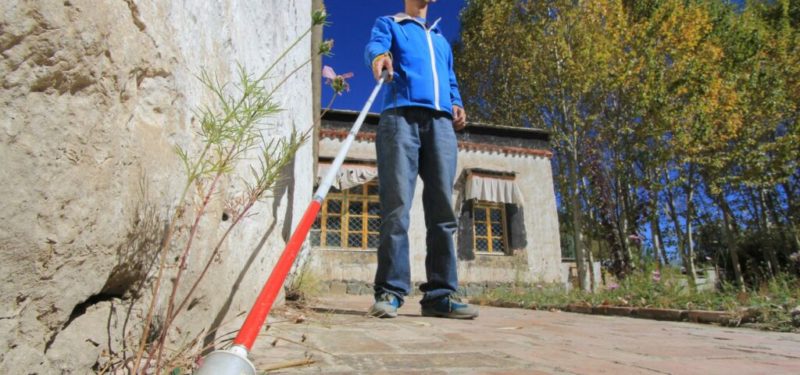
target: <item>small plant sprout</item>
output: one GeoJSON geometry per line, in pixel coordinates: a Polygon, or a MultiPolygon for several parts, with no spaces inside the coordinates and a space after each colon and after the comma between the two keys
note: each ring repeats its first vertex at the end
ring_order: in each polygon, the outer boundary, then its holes
{"type": "Polygon", "coordinates": [[[325,56],[331,56],[333,47],[334,41],[333,39],[329,39],[324,41],[320,44],[318,51],[317,50],[318,55],[325,56]]]}
{"type": "Polygon", "coordinates": [[[312,25],[315,26],[326,26],[330,24],[327,20],[328,13],[327,15],[325,8],[321,9],[318,9],[313,11],[312,16],[312,25]]]}

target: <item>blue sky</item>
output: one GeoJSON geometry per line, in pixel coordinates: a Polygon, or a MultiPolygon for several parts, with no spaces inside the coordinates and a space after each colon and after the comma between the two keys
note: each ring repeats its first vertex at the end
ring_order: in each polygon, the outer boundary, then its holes
{"type": "MultiPolygon", "coordinates": [[[[353,71],[354,77],[349,80],[351,91],[343,94],[334,101],[333,108],[340,109],[360,110],[367,99],[375,83],[372,73],[363,61],[364,47],[370,36],[370,31],[377,17],[401,12],[404,8],[404,0],[326,0],[325,4],[331,24],[324,29],[323,39],[334,39],[333,56],[323,58],[323,65],[329,65],[339,74],[353,71]]],[[[430,6],[428,17],[431,21],[441,17],[440,26],[446,38],[451,41],[457,40],[460,32],[459,13],[464,6],[464,0],[440,0],[430,6]]],[[[323,86],[321,103],[324,108],[331,99],[332,91],[329,86],[323,86]]],[[[374,104],[372,111],[376,110],[374,104]]]]}

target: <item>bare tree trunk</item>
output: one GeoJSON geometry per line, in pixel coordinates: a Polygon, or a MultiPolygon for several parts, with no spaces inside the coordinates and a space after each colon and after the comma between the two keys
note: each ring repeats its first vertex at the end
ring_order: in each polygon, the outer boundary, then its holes
{"type": "Polygon", "coordinates": [[[661,270],[665,265],[661,257],[660,244],[660,240],[659,236],[656,232],[655,228],[656,224],[651,218],[649,221],[653,251],[654,260],[656,261],[657,270],[661,270]]]}
{"type": "Polygon", "coordinates": [[[798,222],[795,215],[800,209],[799,207],[795,207],[795,197],[793,189],[788,183],[785,183],[780,185],[784,191],[786,197],[787,203],[786,218],[789,231],[793,244],[793,251],[800,251],[800,233],[798,233],[798,222]]]}
{"type": "MultiPolygon", "coordinates": [[[[651,236],[652,238],[654,250],[654,256],[658,263],[659,269],[660,270],[662,266],[669,266],[669,260],[666,253],[666,249],[664,248],[659,219],[659,195],[660,191],[656,190],[655,191],[651,185],[650,193],[649,216],[651,236]]],[[[651,181],[655,180],[655,177],[651,174],[649,172],[647,178],[651,181]]]]}
{"type": "MultiPolygon", "coordinates": [[[[639,238],[635,244],[635,248],[639,257],[639,269],[645,270],[647,261],[645,258],[643,238],[639,232],[638,223],[634,221],[632,224],[634,226],[633,231],[639,238]]],[[[635,204],[631,200],[631,193],[633,189],[630,183],[626,182],[624,191],[627,210],[624,213],[628,229],[630,229],[630,219],[636,216],[635,212],[630,212],[631,209],[636,209],[635,204]]],[[[629,248],[628,252],[628,256],[632,263],[631,267],[634,271],[637,265],[632,260],[632,253],[629,248]]]]}
{"type": "Polygon", "coordinates": [[[749,217],[753,218],[755,219],[756,229],[760,231],[764,229],[760,213],[758,207],[759,206],[754,194],[751,188],[745,187],[742,190],[742,192],[745,197],[747,203],[745,207],[748,211],[749,217]]]}
{"type": "Polygon", "coordinates": [[[721,193],[716,196],[717,203],[723,213],[723,237],[731,257],[731,261],[734,272],[735,281],[739,287],[740,292],[746,292],[746,289],[743,277],[739,258],[737,241],[734,236],[738,237],[738,226],[729,206],[722,193],[721,193]]]}
{"type": "Polygon", "coordinates": [[[582,222],[581,218],[582,212],[579,197],[579,188],[577,178],[578,171],[577,150],[572,146],[570,161],[569,183],[572,191],[570,195],[570,203],[572,218],[573,242],[575,246],[575,251],[576,263],[578,270],[579,286],[582,290],[589,291],[591,287],[588,278],[585,249],[583,245],[582,230],[582,222]]]}
{"type": "Polygon", "coordinates": [[[590,289],[592,292],[596,291],[597,285],[596,287],[595,279],[594,264],[594,260],[592,248],[588,248],[588,265],[590,284],[590,289]]]}
{"type": "MultiPolygon", "coordinates": [[[[769,211],[765,196],[766,194],[763,189],[759,189],[757,193],[760,210],[765,229],[768,234],[771,232],[774,226],[769,216],[768,211],[769,211]]],[[[767,257],[770,275],[771,278],[778,274],[780,271],[779,263],[774,249],[770,246],[764,246],[767,257]]]]}
{"type": "Polygon", "coordinates": [[[672,193],[668,187],[667,190],[667,198],[665,204],[665,208],[672,222],[675,232],[677,243],[678,252],[681,257],[682,261],[684,260],[685,252],[684,246],[685,240],[678,218],[677,212],[675,208],[674,201],[674,197],[672,193]]]}
{"type": "Polygon", "coordinates": [[[666,251],[663,246],[663,241],[660,227],[658,211],[658,192],[653,192],[652,198],[651,196],[649,218],[651,235],[655,254],[654,254],[659,266],[659,270],[663,266],[669,266],[669,260],[667,256],[666,251]]]}
{"type": "Polygon", "coordinates": [[[670,263],[668,255],[666,251],[666,247],[663,244],[663,236],[658,218],[657,216],[654,222],[655,224],[656,233],[658,237],[660,246],[660,250],[663,263],[668,266],[670,263]]]}
{"type": "Polygon", "coordinates": [[[619,213],[619,209],[622,204],[619,200],[620,195],[617,187],[619,182],[610,183],[605,179],[599,176],[594,176],[596,180],[594,182],[601,192],[601,203],[599,220],[602,234],[609,247],[609,254],[612,262],[611,266],[611,270],[618,279],[623,279],[630,274],[628,264],[630,263],[626,258],[624,247],[624,242],[621,216],[619,213]],[[614,197],[618,197],[616,201],[612,201],[614,197]]]}
{"type": "Polygon", "coordinates": [[[689,265],[690,259],[688,259],[687,242],[679,221],[677,211],[674,204],[674,197],[671,190],[668,188],[666,189],[667,195],[666,208],[673,223],[678,241],[678,246],[679,254],[681,257],[682,262],[687,271],[689,284],[692,290],[696,290],[696,276],[689,271],[689,265]]]}
{"type": "MultiPolygon", "coordinates": [[[[570,196],[570,208],[572,216],[572,227],[573,242],[575,246],[575,250],[576,264],[578,269],[579,285],[581,290],[588,291],[590,288],[586,266],[586,256],[582,236],[582,213],[580,201],[580,193],[578,179],[578,174],[580,171],[580,167],[578,163],[578,133],[576,129],[576,124],[569,125],[570,119],[566,96],[562,86],[560,102],[562,121],[561,125],[562,127],[561,132],[570,145],[569,150],[569,185],[572,192],[570,196]]],[[[559,49],[556,44],[553,49],[557,71],[557,79],[562,82],[562,60],[559,53],[559,49]]]]}
{"type": "Polygon", "coordinates": [[[689,181],[686,186],[686,203],[687,211],[685,219],[687,228],[686,246],[687,252],[686,257],[688,261],[687,268],[687,273],[690,273],[689,282],[692,290],[696,290],[696,276],[695,257],[693,237],[693,228],[694,206],[693,197],[694,199],[694,186],[692,178],[692,169],[690,166],[689,177],[688,176],[689,181]]]}
{"type": "MultiPolygon", "coordinates": [[[[591,288],[592,292],[596,291],[597,286],[595,280],[596,275],[595,274],[593,264],[594,266],[594,253],[596,252],[602,260],[602,255],[600,249],[600,241],[593,237],[588,239],[590,245],[587,246],[588,250],[589,271],[591,288]]],[[[594,213],[594,210],[589,210],[589,219],[592,224],[596,224],[597,220],[594,213]]],[[[584,181],[584,187],[588,184],[584,181]]]]}
{"type": "MultiPolygon", "coordinates": [[[[777,230],[781,241],[781,247],[785,250],[789,250],[793,248],[793,245],[790,240],[790,232],[789,228],[791,224],[787,221],[785,222],[781,220],[778,211],[776,200],[776,191],[764,191],[763,194],[765,197],[767,209],[772,223],[777,230]]],[[[776,271],[780,272],[782,268],[778,258],[773,250],[772,254],[775,258],[776,271]]],[[[790,251],[786,251],[788,254],[790,251]]]]}
{"type": "Polygon", "coordinates": [[[618,235],[622,249],[623,261],[623,268],[626,275],[629,275],[635,267],[632,258],[632,254],[628,237],[629,233],[629,226],[627,213],[629,208],[629,204],[625,190],[622,186],[623,185],[618,176],[615,179],[615,184],[617,188],[617,195],[620,206],[618,213],[618,235]]]}

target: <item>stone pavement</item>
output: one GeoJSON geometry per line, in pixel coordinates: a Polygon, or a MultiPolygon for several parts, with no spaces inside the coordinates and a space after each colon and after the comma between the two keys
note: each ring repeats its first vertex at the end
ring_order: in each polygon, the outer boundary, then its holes
{"type": "Polygon", "coordinates": [[[473,322],[420,317],[418,299],[407,300],[396,319],[376,319],[363,315],[371,304],[371,296],[347,296],[324,299],[314,304],[314,311],[283,313],[289,318],[273,318],[269,328],[258,340],[250,356],[259,370],[308,357],[315,361],[312,365],[278,370],[273,373],[459,374],[643,374],[800,374],[800,335],[721,327],[706,325],[568,313],[481,307],[481,316],[473,322]],[[302,314],[301,324],[294,318],[302,314]]]}

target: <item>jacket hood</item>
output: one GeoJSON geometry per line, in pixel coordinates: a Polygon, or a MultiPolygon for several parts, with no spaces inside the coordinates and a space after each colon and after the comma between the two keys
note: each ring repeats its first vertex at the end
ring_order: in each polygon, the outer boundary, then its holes
{"type": "MultiPolygon", "coordinates": [[[[392,18],[395,22],[399,23],[403,21],[412,21],[420,24],[424,27],[417,19],[403,12],[401,12],[394,15],[388,17],[392,18]]],[[[432,25],[426,29],[431,30],[437,29],[438,24],[442,18],[437,18],[432,25]]]]}

